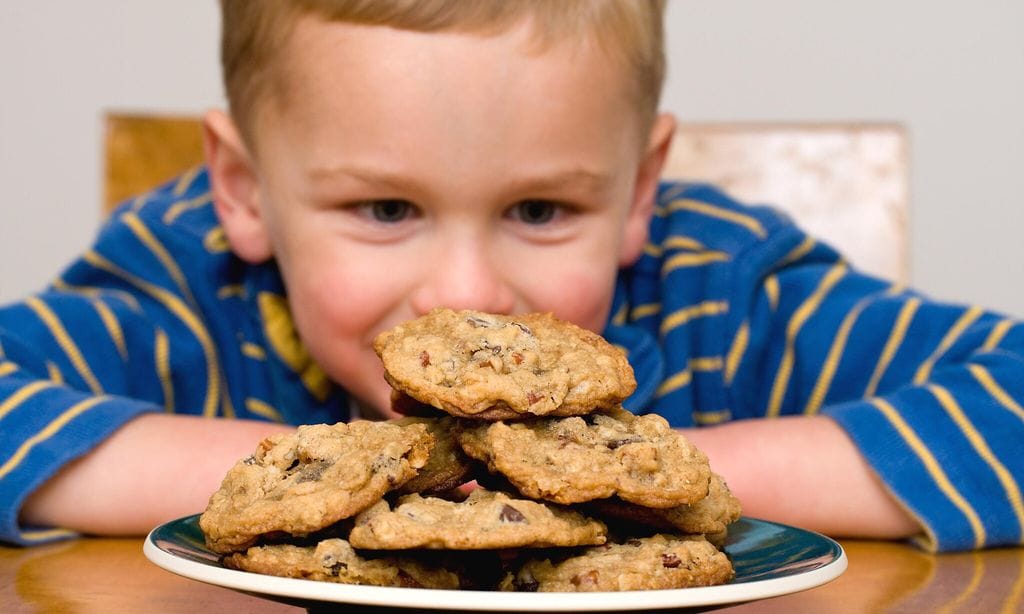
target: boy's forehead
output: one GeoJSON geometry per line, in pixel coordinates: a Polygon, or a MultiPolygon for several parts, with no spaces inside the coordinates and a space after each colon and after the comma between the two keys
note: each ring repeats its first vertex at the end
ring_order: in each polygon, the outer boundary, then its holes
{"type": "Polygon", "coordinates": [[[590,106],[615,105],[619,116],[635,113],[623,70],[609,67],[599,45],[582,40],[538,48],[526,22],[498,34],[485,34],[444,31],[428,33],[327,21],[312,17],[299,20],[283,56],[269,121],[309,133],[322,133],[333,125],[361,123],[359,132],[368,136],[386,127],[369,124],[368,119],[388,118],[389,122],[410,124],[415,129],[420,118],[445,118],[445,141],[452,142],[469,131],[475,143],[497,128],[495,120],[519,121],[522,114],[570,114],[590,106]],[[463,115],[443,115],[434,105],[464,108],[463,115]]]}
{"type": "Polygon", "coordinates": [[[634,103],[632,83],[620,58],[611,57],[592,37],[582,35],[541,43],[526,18],[498,32],[464,32],[453,30],[430,32],[400,30],[384,26],[356,25],[307,15],[299,18],[275,69],[271,96],[280,102],[278,106],[287,109],[294,97],[330,94],[330,83],[336,79],[344,79],[350,88],[387,78],[397,81],[433,79],[438,80],[488,61],[495,71],[508,70],[507,56],[517,55],[528,60],[530,79],[535,82],[551,78],[559,72],[574,72],[589,59],[600,66],[602,88],[593,95],[626,96],[634,103]]]}

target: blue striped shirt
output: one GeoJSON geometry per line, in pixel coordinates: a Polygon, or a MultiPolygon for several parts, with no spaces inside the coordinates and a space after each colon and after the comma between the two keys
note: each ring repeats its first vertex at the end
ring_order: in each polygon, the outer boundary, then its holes
{"type": "MultiPolygon", "coordinates": [[[[638,389],[625,405],[635,413],[657,412],[679,427],[711,425],[733,420],[801,414],[830,415],[848,434],[889,489],[926,529],[918,543],[927,549],[950,550],[1021,544],[1024,514],[1019,484],[1024,476],[1024,329],[1018,321],[973,307],[939,304],[894,284],[857,273],[831,248],[810,238],[775,209],[742,206],[708,185],[663,184],[647,246],[638,263],[620,272],[605,336],[626,351],[637,375],[638,389]]],[[[28,545],[75,534],[63,528],[24,526],[17,514],[26,497],[67,463],[88,452],[132,417],[150,411],[270,420],[292,424],[331,422],[348,419],[348,399],[308,357],[291,323],[280,275],[274,264],[248,266],[231,253],[212,209],[207,174],[200,168],[119,208],[101,231],[94,245],[43,292],[0,310],[0,540],[28,545]]]]}

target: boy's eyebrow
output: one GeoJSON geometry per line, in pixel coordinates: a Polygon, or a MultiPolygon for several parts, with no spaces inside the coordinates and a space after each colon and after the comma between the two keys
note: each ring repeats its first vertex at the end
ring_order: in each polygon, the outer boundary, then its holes
{"type": "MultiPolygon", "coordinates": [[[[506,178],[501,187],[515,191],[539,191],[570,187],[575,187],[598,192],[612,181],[610,174],[591,170],[583,167],[573,167],[514,178],[506,178]]],[[[404,174],[366,167],[339,165],[328,167],[317,167],[310,170],[308,174],[309,179],[315,183],[329,181],[342,175],[372,185],[393,188],[407,188],[417,185],[418,181],[404,174]]]]}

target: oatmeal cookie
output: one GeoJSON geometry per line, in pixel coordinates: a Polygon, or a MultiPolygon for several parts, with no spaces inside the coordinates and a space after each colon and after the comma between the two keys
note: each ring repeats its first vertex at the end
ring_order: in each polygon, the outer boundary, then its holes
{"type": "Polygon", "coordinates": [[[427,462],[419,471],[417,475],[396,490],[401,493],[438,494],[452,489],[464,483],[473,471],[474,462],[462,450],[454,439],[455,418],[442,414],[440,418],[408,417],[391,420],[398,425],[423,424],[434,439],[434,444],[427,462]]]}
{"type": "MultiPolygon", "coordinates": [[[[722,478],[718,474],[712,473],[707,496],[694,503],[661,509],[645,507],[629,503],[616,498],[597,500],[587,504],[587,510],[609,521],[616,520],[642,524],[661,530],[678,531],[685,534],[694,534],[717,535],[726,532],[728,525],[741,518],[741,507],[739,501],[735,498],[722,478]]],[[[718,537],[714,539],[709,538],[714,544],[721,541],[718,537]]]]}
{"type": "Polygon", "coordinates": [[[455,311],[441,308],[380,334],[373,345],[384,364],[385,376],[392,387],[415,399],[456,416],[493,420],[546,415],[581,415],[596,409],[615,406],[632,393],[636,385],[632,369],[623,353],[595,333],[556,319],[552,314],[496,315],[473,311],[455,311]]]}
{"type": "Polygon", "coordinates": [[[656,415],[634,416],[623,409],[609,414],[592,414],[585,417],[547,418],[528,421],[484,423],[462,420],[456,435],[460,445],[469,456],[487,463],[489,470],[503,475],[525,496],[564,504],[573,504],[616,496],[631,503],[652,508],[668,508],[697,502],[707,496],[711,471],[706,456],[680,434],[672,430],[664,419],[656,415]]]}
{"type": "Polygon", "coordinates": [[[379,500],[385,492],[408,481],[426,464],[433,440],[425,425],[415,424],[404,426],[380,422],[356,421],[348,424],[300,426],[294,433],[278,435],[262,440],[253,455],[238,462],[226,475],[219,490],[212,495],[200,521],[207,545],[213,552],[224,553],[242,550],[254,544],[262,535],[283,533],[301,536],[320,530],[340,520],[354,515],[379,500]]]}
{"type": "Polygon", "coordinates": [[[582,554],[562,559],[534,559],[523,564],[516,572],[507,574],[499,586],[502,591],[558,592],[622,591],[683,588],[721,584],[730,580],[735,572],[726,556],[701,536],[675,536],[659,534],[648,538],[633,539],[620,544],[608,544],[585,549],[582,554]]]}
{"type": "Polygon", "coordinates": [[[349,538],[354,547],[372,549],[401,549],[418,548],[464,550],[522,547],[571,546],[605,543],[606,527],[602,522],[588,518],[577,512],[541,502],[512,498],[503,493],[476,488],[464,501],[458,502],[415,494],[402,496],[392,510],[385,500],[357,515],[349,538]]]}
{"type": "Polygon", "coordinates": [[[359,555],[346,540],[334,538],[322,541],[314,546],[301,546],[286,544],[250,547],[247,551],[230,554],[223,558],[223,565],[233,569],[277,576],[338,583],[380,586],[449,589],[461,588],[460,576],[449,570],[414,559],[410,556],[369,558],[359,555]]]}

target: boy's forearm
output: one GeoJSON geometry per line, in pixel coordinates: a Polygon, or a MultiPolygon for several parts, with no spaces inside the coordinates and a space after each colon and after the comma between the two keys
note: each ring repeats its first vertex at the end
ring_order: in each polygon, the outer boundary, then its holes
{"type": "Polygon", "coordinates": [[[800,416],[768,420],[747,420],[706,428],[685,430],[683,434],[708,455],[713,469],[724,477],[730,488],[742,503],[744,515],[773,520],[837,536],[882,538],[887,539],[907,537],[921,532],[920,526],[888,492],[842,429],[832,419],[822,416],[800,416]]]}
{"type": "Polygon", "coordinates": [[[239,420],[214,420],[182,415],[147,414],[130,421],[90,453],[67,466],[28,498],[20,514],[24,523],[42,526],[58,526],[89,534],[110,535],[139,535],[167,520],[202,511],[230,467],[239,459],[251,453],[263,437],[293,428],[278,424],[239,420]]]}

